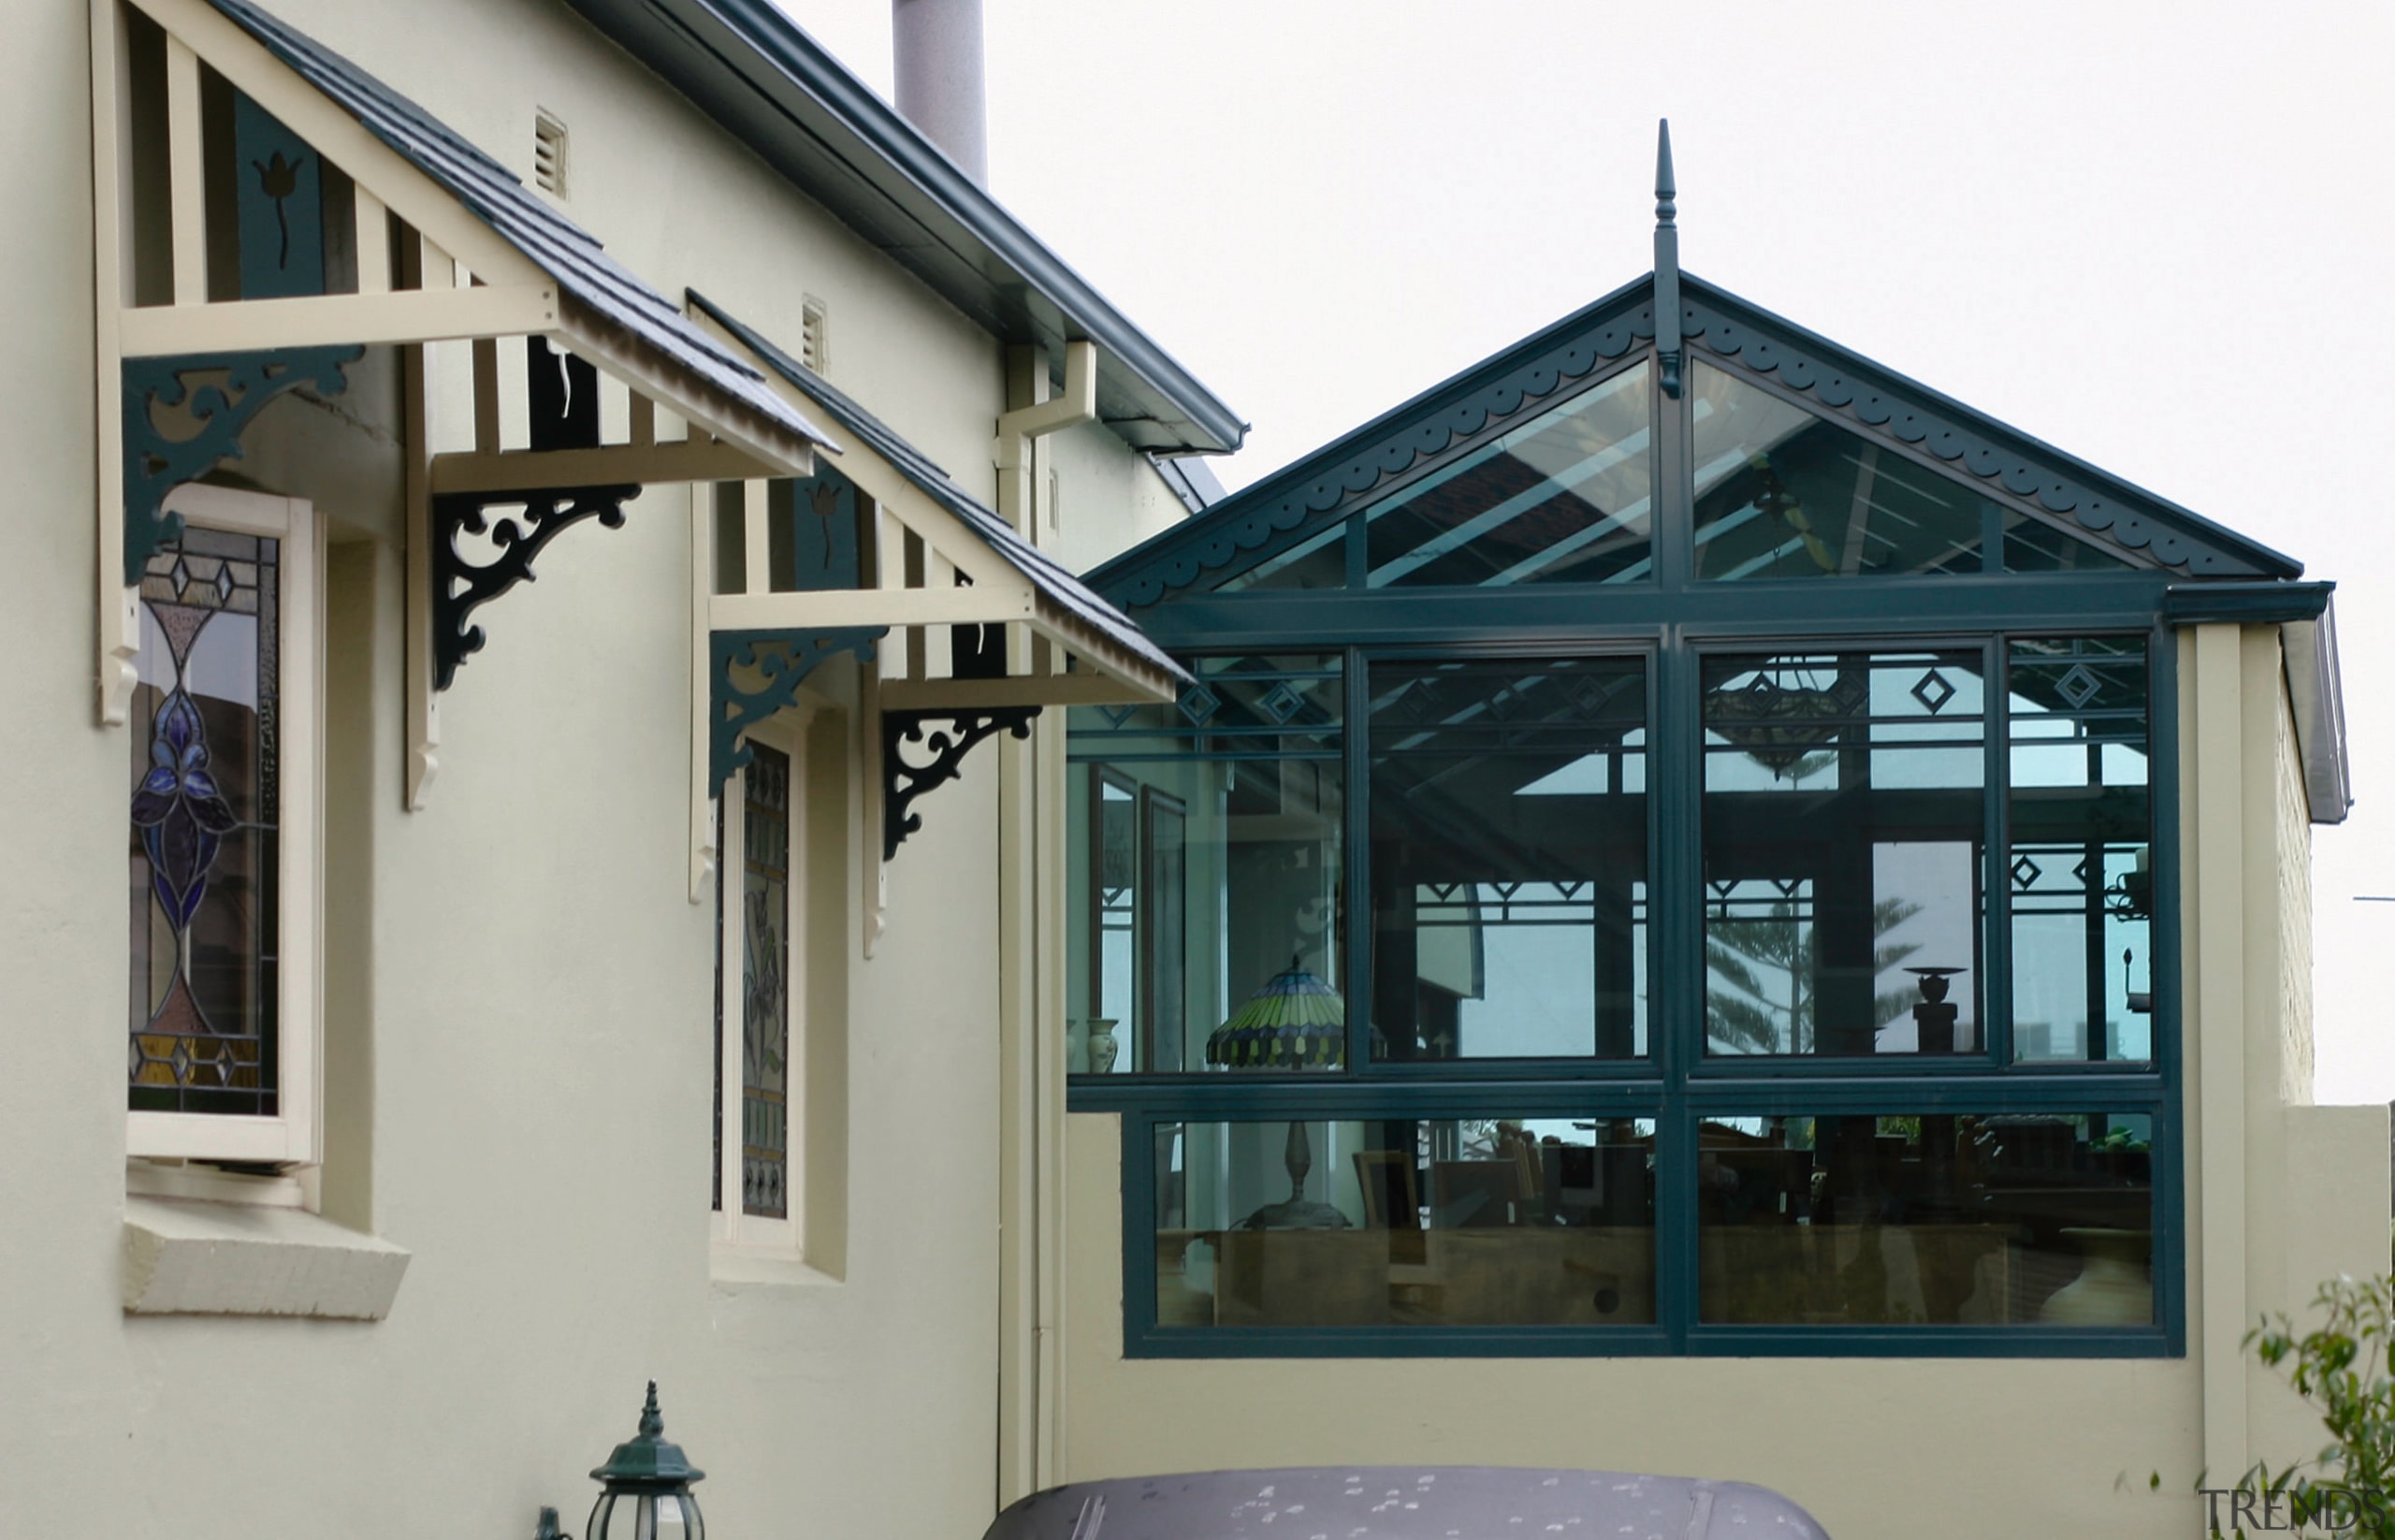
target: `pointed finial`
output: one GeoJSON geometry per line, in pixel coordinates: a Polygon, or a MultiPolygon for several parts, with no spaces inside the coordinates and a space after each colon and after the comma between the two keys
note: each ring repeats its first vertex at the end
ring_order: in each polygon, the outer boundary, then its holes
{"type": "Polygon", "coordinates": [[[654,1439],[662,1435],[661,1415],[657,1394],[657,1383],[652,1380],[647,1383],[646,1400],[638,1426],[638,1434],[654,1439]]]}
{"type": "Polygon", "coordinates": [[[1655,193],[1657,199],[1656,214],[1659,226],[1669,227],[1674,225],[1676,218],[1676,188],[1671,152],[1668,119],[1659,120],[1659,130],[1655,193]]]}
{"type": "Polygon", "coordinates": [[[1680,302],[1675,180],[1667,119],[1659,121],[1656,182],[1657,224],[1654,234],[1655,266],[1654,271],[1653,310],[1661,386],[1666,396],[1676,400],[1682,393],[1681,307],[1680,302]]]}

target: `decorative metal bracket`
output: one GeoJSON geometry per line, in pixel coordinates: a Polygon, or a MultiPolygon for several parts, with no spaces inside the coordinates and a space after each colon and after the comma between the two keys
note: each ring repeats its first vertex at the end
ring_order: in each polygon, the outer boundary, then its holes
{"type": "Polygon", "coordinates": [[[595,516],[604,528],[620,528],[624,519],[622,504],[640,494],[638,485],[512,492],[441,494],[431,498],[431,566],[435,690],[446,690],[462,662],[486,644],[484,629],[469,623],[471,613],[520,583],[533,581],[532,559],[563,529],[595,516]],[[486,563],[472,563],[458,548],[459,534],[487,534],[496,554],[486,563]],[[486,511],[494,504],[521,504],[526,512],[491,520],[486,511]]]}
{"type": "Polygon", "coordinates": [[[954,709],[894,711],[883,713],[883,860],[891,860],[905,838],[922,827],[922,816],[907,809],[922,794],[960,775],[963,758],[979,743],[1003,727],[1018,739],[1029,737],[1031,720],[1041,711],[1038,705],[975,710],[954,709]],[[930,757],[928,764],[909,764],[901,747],[912,745],[930,757]],[[933,720],[948,723],[945,729],[929,729],[933,720]]]}
{"type": "Polygon", "coordinates": [[[339,345],[271,351],[136,358],[122,363],[123,491],[123,554],[125,585],[138,586],[157,544],[181,535],[183,519],[162,509],[167,493],[224,459],[240,457],[240,435],[270,400],[295,388],[311,385],[322,395],[341,395],[348,387],[346,368],[364,355],[363,346],[339,345]],[[181,409],[197,429],[187,438],[169,438],[158,420],[161,409],[181,409]],[[219,374],[223,380],[194,381],[219,374]]]}
{"type": "Polygon", "coordinates": [[[709,787],[718,792],[726,780],[752,758],[750,748],[739,740],[747,729],[793,704],[800,684],[820,664],[844,650],[865,662],[887,627],[823,630],[765,630],[716,632],[710,634],[709,787]],[[741,689],[733,679],[734,668],[752,669],[764,680],[754,691],[741,689]]]}

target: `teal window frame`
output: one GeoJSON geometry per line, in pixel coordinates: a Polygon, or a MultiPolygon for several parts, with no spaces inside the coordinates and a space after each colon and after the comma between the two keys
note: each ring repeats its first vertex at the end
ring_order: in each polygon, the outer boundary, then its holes
{"type": "MultiPolygon", "coordinates": [[[[1123,1117],[1124,1352],[1133,1358],[1711,1355],[1860,1357],[2184,1358],[2186,1329],[2178,672],[2168,570],[1701,580],[1692,578],[1692,487],[1687,402],[1656,401],[1655,578],[1651,582],[1483,588],[1178,590],[1139,615],[1148,632],[1175,654],[1344,653],[1347,893],[1370,893],[1369,673],[1376,660],[1641,655],[1648,665],[1649,1054],[1642,1059],[1372,1061],[1369,949],[1351,945],[1343,962],[1350,1039],[1346,1070],[1334,1074],[1122,1074],[1070,1079],[1067,1110],[1123,1117]],[[2148,1062],[2010,1063],[2009,884],[1996,879],[2005,848],[2005,690],[1991,685],[1987,722],[1985,982],[1979,1045],[1928,1071],[1909,1054],[1845,1058],[1705,1054],[1699,672],[1704,655],[1726,650],[1981,649],[1994,682],[2011,637],[2142,637],[2147,659],[2153,912],[2151,971],[2154,1053],[2148,1062]],[[1154,1149],[1159,1126],[1216,1119],[1591,1116],[1656,1118],[1656,1324],[1620,1327],[1167,1327],[1155,1320],[1154,1149]],[[1707,1325],[1698,1319],[1697,1139],[1706,1116],[1822,1113],[2084,1111],[2093,1109],[2152,1119],[2154,1325],[2141,1327],[1707,1325]]],[[[1320,533],[1318,526],[1255,551],[1252,561],[1320,533]]],[[[1633,349],[1597,380],[1649,356],[1633,349]]]]}

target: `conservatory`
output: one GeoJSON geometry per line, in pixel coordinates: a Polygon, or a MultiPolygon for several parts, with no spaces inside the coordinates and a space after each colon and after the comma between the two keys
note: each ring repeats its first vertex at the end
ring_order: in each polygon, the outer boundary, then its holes
{"type": "Polygon", "coordinates": [[[1072,1111],[1120,1117],[1123,1352],[1137,1357],[1788,1354],[2179,1357],[2188,1337],[2190,876],[2185,839],[2198,633],[2271,647],[2304,821],[2343,818],[2345,782],[2327,591],[2294,561],[1938,396],[1677,270],[1663,239],[1657,270],[1093,574],[1194,676],[1172,705],[1078,707],[1069,731],[1067,1043],[1072,1111]]]}

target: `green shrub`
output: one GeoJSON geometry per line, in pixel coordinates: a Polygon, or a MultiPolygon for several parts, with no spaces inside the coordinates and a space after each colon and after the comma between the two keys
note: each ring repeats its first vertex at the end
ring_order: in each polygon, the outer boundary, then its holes
{"type": "MultiPolygon", "coordinates": [[[[2322,1286],[2314,1301],[2322,1324],[2300,1335],[2284,1314],[2248,1333],[2243,1342],[2315,1409],[2331,1439],[2314,1459],[2273,1471],[2260,1462],[2239,1482],[2237,1491],[2273,1497],[2279,1516],[2301,1519],[2317,1533],[2378,1540],[2395,1540],[2395,1376],[2390,1376],[2389,1348],[2395,1342],[2395,1276],[2359,1281],[2344,1276],[2322,1286]]],[[[2225,1513],[2212,1513],[2209,1522],[2228,1522],[2225,1513]]]]}

